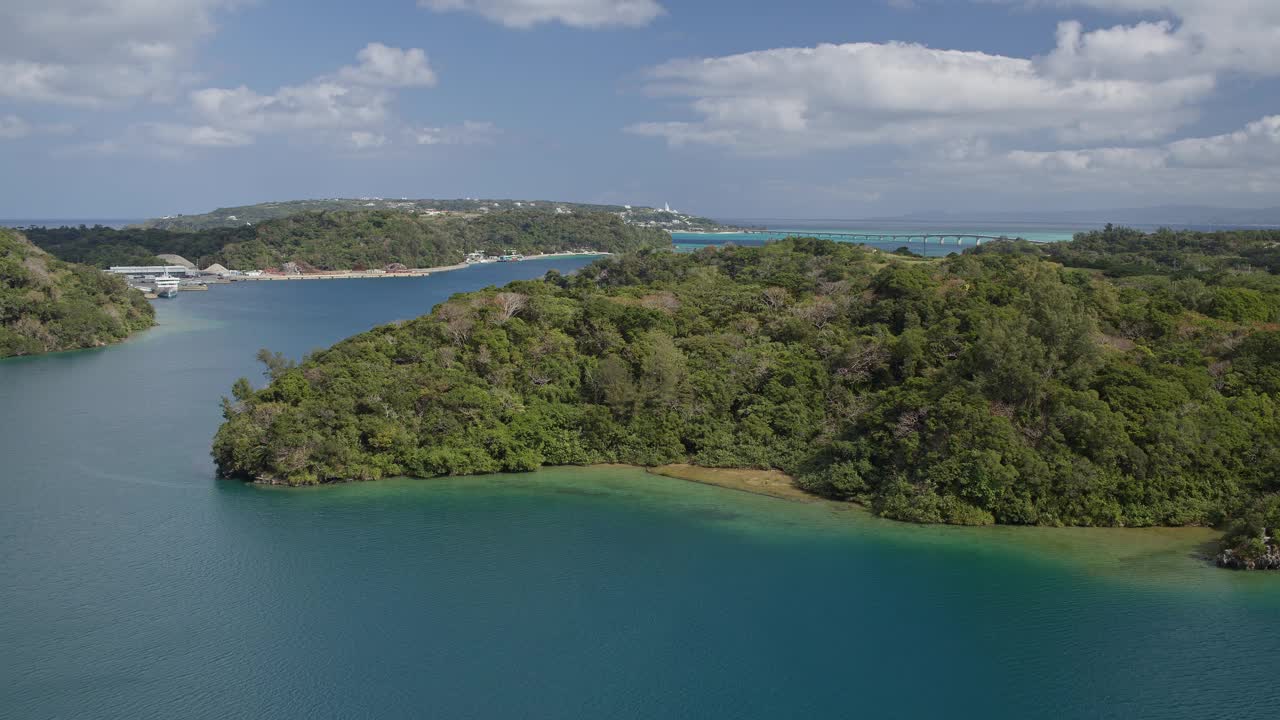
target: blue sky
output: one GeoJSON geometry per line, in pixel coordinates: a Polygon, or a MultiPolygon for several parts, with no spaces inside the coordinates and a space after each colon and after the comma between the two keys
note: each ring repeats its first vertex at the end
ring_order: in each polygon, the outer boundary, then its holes
{"type": "Polygon", "coordinates": [[[310,197],[505,197],[658,204],[725,217],[868,217],[925,211],[1107,208],[1181,203],[1252,207],[1274,205],[1280,185],[1280,3],[1273,0],[822,0],[748,4],[723,0],[423,0],[6,0],[0,12],[0,217],[144,217],[262,201],[310,197]]]}

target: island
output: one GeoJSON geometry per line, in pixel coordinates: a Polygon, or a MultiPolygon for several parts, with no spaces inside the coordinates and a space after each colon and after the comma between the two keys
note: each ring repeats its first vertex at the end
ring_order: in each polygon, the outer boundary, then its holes
{"type": "Polygon", "coordinates": [[[16,231],[0,228],[0,358],[95,347],[117,342],[154,324],[154,310],[141,293],[129,288],[124,280],[85,265],[63,262],[42,251],[16,231]]]}
{"type": "Polygon", "coordinates": [[[96,227],[28,228],[26,232],[33,242],[58,258],[102,267],[168,264],[156,257],[165,253],[185,258],[202,270],[212,267],[246,271],[285,267],[288,263],[300,271],[359,271],[389,267],[426,268],[459,265],[471,252],[490,255],[547,254],[576,251],[612,253],[671,246],[671,237],[665,230],[629,223],[618,215],[605,212],[522,208],[484,213],[422,214],[393,209],[324,210],[293,213],[251,225],[185,230],[137,227],[122,228],[96,227]]]}
{"type": "Polygon", "coordinates": [[[922,523],[1229,527],[1223,565],[1265,566],[1280,514],[1280,232],[1142,232],[1110,227],[1064,243],[992,242],[946,258],[925,259],[824,240],[793,238],[759,247],[708,248],[692,253],[646,250],[600,260],[580,271],[455,296],[425,316],[351,337],[296,364],[264,351],[270,382],[259,390],[242,378],[226,399],[212,451],[220,476],[286,485],[534,470],[540,466],[615,463],[779,470],[812,496],[863,504],[882,517],[922,523]]]}

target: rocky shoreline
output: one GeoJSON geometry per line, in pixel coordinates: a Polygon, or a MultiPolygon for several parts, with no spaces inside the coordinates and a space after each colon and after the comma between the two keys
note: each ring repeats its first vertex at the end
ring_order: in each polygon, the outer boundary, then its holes
{"type": "Polygon", "coordinates": [[[1215,560],[1218,567],[1240,570],[1280,570],[1280,545],[1272,544],[1267,544],[1265,551],[1258,553],[1241,553],[1239,548],[1231,549],[1225,549],[1216,556],[1215,560]]]}

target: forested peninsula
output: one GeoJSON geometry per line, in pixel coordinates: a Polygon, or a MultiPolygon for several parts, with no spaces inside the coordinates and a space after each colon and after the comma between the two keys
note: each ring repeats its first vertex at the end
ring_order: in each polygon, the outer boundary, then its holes
{"type": "Polygon", "coordinates": [[[0,227],[0,357],[4,357],[94,347],[120,341],[133,332],[147,328],[154,324],[154,310],[140,292],[130,290],[124,280],[88,266],[63,262],[42,251],[17,232],[0,227]]]}
{"type": "Polygon", "coordinates": [[[394,210],[301,212],[251,225],[186,231],[132,227],[120,229],[101,227],[29,228],[25,231],[33,242],[60,259],[98,266],[160,264],[157,254],[177,254],[204,268],[216,263],[235,270],[264,269],[292,262],[304,269],[339,270],[381,268],[394,262],[410,267],[436,267],[461,263],[469,251],[480,251],[495,255],[553,253],[579,249],[615,253],[670,246],[670,235],[663,230],[630,225],[617,215],[600,212],[557,212],[553,210],[514,210],[473,215],[423,215],[394,210]]]}
{"type": "Polygon", "coordinates": [[[827,241],[794,238],[760,247],[708,248],[692,254],[652,251],[604,259],[575,274],[457,295],[422,318],[356,335],[295,365],[265,353],[271,382],[257,391],[243,378],[227,400],[212,450],[221,476],[290,484],[532,470],[544,464],[634,463],[780,469],[811,494],[865,504],[882,517],[921,522],[1123,526],[1232,524],[1224,565],[1261,566],[1277,553],[1271,533],[1280,516],[1280,232],[1144,233],[1111,227],[1057,245],[999,241],[940,260],[909,258],[827,241]]]}
{"type": "Polygon", "coordinates": [[[251,205],[219,208],[208,213],[192,215],[174,215],[143,221],[142,227],[168,230],[199,231],[221,228],[233,228],[296,215],[321,211],[355,211],[384,210],[405,213],[438,213],[475,214],[512,211],[576,213],[608,213],[624,218],[628,223],[676,230],[713,231],[734,229],[709,218],[671,210],[643,206],[596,204],[559,201],[502,199],[400,199],[367,198],[334,198],[267,202],[251,205]]]}

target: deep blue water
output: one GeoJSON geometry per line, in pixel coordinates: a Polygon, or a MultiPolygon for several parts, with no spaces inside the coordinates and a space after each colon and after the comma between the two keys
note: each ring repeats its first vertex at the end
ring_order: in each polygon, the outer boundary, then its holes
{"type": "Polygon", "coordinates": [[[811,717],[1268,718],[1280,705],[1273,667],[1280,654],[1280,578],[1217,571],[1191,558],[1188,549],[1132,541],[1146,536],[1105,531],[919,528],[882,522],[831,506],[788,503],[619,469],[549,470],[530,475],[379,483],[301,490],[261,488],[214,480],[207,447],[219,420],[217,400],[237,377],[260,372],[252,358],[260,346],[297,356],[378,324],[421,314],[453,292],[581,266],[580,259],[483,266],[423,279],[244,283],[157,302],[161,326],[114,348],[0,362],[0,718],[756,718],[811,717]]]}

